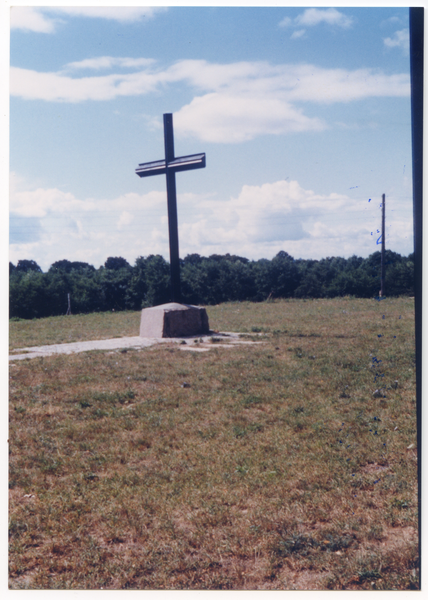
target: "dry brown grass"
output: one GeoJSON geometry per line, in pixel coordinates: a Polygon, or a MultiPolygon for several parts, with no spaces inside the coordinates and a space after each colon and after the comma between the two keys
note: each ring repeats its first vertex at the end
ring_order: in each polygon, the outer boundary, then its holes
{"type": "MultiPolygon", "coordinates": [[[[261,334],[263,345],[227,349],[215,346],[207,353],[181,352],[179,346],[154,347],[139,351],[93,352],[20,361],[10,367],[10,588],[23,589],[415,589],[418,585],[418,515],[413,304],[410,299],[358,300],[356,299],[231,304],[208,308],[211,328],[261,334]]],[[[99,315],[92,339],[106,337],[125,316],[129,327],[124,336],[138,333],[138,312],[104,317],[115,322],[103,328],[99,315]]],[[[25,344],[20,322],[11,324],[11,347],[45,343],[47,333],[38,321],[39,337],[27,328],[25,344]]],[[[71,327],[66,316],[55,327],[71,327]]]]}

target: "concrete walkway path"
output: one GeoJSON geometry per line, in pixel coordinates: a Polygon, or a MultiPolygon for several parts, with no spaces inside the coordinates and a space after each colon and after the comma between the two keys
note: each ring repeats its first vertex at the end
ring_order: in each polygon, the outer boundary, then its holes
{"type": "Polygon", "coordinates": [[[21,348],[15,350],[16,354],[9,354],[9,361],[14,360],[20,360],[50,356],[56,354],[69,354],[95,350],[140,349],[162,343],[175,343],[180,345],[179,348],[183,350],[206,351],[216,347],[231,347],[243,344],[255,344],[264,342],[244,341],[239,339],[239,334],[233,333],[216,333],[212,335],[197,336],[178,338],[145,338],[137,336],[99,340],[78,342],[21,348]]]}

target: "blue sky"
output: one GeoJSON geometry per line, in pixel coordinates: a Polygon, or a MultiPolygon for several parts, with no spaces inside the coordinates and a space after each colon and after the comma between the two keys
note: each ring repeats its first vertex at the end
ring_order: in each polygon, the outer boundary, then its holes
{"type": "Polygon", "coordinates": [[[386,194],[386,247],[406,256],[413,251],[410,88],[407,8],[283,7],[60,8],[13,7],[11,11],[10,54],[10,260],[33,259],[45,270],[58,259],[85,261],[98,267],[110,256],[122,256],[132,264],[137,257],[160,253],[169,260],[165,176],[140,179],[134,172],[139,163],[164,158],[162,113],[174,112],[175,156],[206,152],[207,168],[177,175],[180,256],[233,253],[253,259],[271,258],[282,249],[296,258],[367,256],[380,249],[381,195],[386,194]]]}

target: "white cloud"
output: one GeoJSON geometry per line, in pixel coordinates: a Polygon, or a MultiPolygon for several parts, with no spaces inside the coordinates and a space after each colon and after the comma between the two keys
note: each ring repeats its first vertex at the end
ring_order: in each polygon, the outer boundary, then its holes
{"type": "MultiPolygon", "coordinates": [[[[363,199],[335,193],[321,194],[302,188],[297,181],[282,180],[257,186],[245,184],[237,196],[222,199],[215,195],[178,194],[180,253],[182,257],[195,252],[204,256],[214,253],[224,254],[228,252],[252,259],[271,258],[280,250],[285,250],[296,258],[321,258],[327,256],[349,256],[356,253],[366,256],[377,250],[375,237],[371,235],[374,220],[379,223],[378,206],[363,199]]],[[[131,193],[109,200],[88,198],[82,199],[56,189],[32,188],[12,173],[11,180],[11,213],[20,216],[19,226],[23,230],[15,238],[19,243],[11,243],[10,260],[15,263],[22,258],[32,258],[45,270],[54,262],[62,258],[87,261],[97,267],[105,262],[107,256],[124,256],[132,265],[138,256],[159,253],[169,260],[165,192],[153,192],[143,195],[131,193]],[[37,242],[32,234],[35,218],[38,218],[37,242]]],[[[405,247],[411,247],[412,225],[411,210],[407,219],[399,210],[401,201],[390,196],[388,202],[390,213],[388,226],[394,241],[405,247]]]]}
{"type": "MultiPolygon", "coordinates": [[[[11,227],[10,260],[15,263],[21,259],[31,257],[45,270],[58,259],[81,260],[98,266],[104,263],[107,257],[113,255],[121,255],[132,263],[137,256],[164,252],[168,247],[168,235],[167,226],[162,227],[161,221],[166,211],[166,201],[165,192],[154,191],[144,195],[133,193],[124,194],[113,199],[78,198],[71,193],[52,188],[47,188],[31,185],[15,173],[10,173],[10,205],[11,227]],[[161,239],[156,236],[156,228],[162,231],[161,239]]],[[[183,201],[190,201],[186,195],[183,201]]]]}
{"type": "Polygon", "coordinates": [[[380,26],[381,27],[387,27],[392,24],[396,26],[401,24],[402,26],[406,23],[408,23],[408,19],[404,19],[401,17],[395,16],[393,16],[381,21],[380,26]]]}
{"type": "Polygon", "coordinates": [[[291,18],[289,17],[285,17],[279,24],[280,27],[285,27],[283,28],[289,27],[291,26],[293,22],[291,18]]]}
{"type": "Polygon", "coordinates": [[[41,12],[35,8],[27,7],[19,7],[15,6],[11,7],[10,18],[10,25],[11,29],[18,29],[26,31],[31,31],[41,33],[53,33],[55,29],[55,20],[48,18],[41,12]]]}
{"type": "Polygon", "coordinates": [[[219,91],[233,88],[242,92],[247,92],[251,89],[261,91],[267,91],[266,85],[272,86],[276,77],[282,76],[284,66],[273,66],[266,62],[259,61],[251,62],[245,61],[227,64],[211,63],[204,60],[183,60],[177,62],[166,70],[161,78],[166,82],[175,82],[186,81],[191,85],[204,91],[219,91]]]}
{"type": "Polygon", "coordinates": [[[312,214],[321,215],[328,215],[335,214],[346,206],[351,211],[351,201],[347,196],[338,194],[322,195],[315,194],[312,190],[305,190],[295,181],[282,180],[272,183],[267,183],[260,186],[243,186],[239,196],[230,200],[238,220],[235,229],[247,235],[253,242],[280,241],[305,238],[309,236],[305,231],[305,221],[312,218],[312,214]]]}
{"type": "Polygon", "coordinates": [[[326,23],[329,25],[337,26],[343,28],[348,28],[353,24],[353,19],[340,12],[336,8],[322,9],[311,8],[305,10],[302,14],[297,16],[295,20],[296,24],[306,26],[315,26],[321,23],[326,23]]]}
{"type": "Polygon", "coordinates": [[[250,97],[243,95],[235,95],[224,93],[213,93],[200,97],[193,98],[192,102],[175,113],[174,118],[175,129],[180,132],[198,137],[201,141],[215,142],[238,143],[250,140],[260,135],[271,134],[280,134],[301,131],[326,129],[326,125],[319,119],[306,117],[301,110],[295,108],[290,104],[279,98],[270,98],[266,96],[259,96],[250,97]]]}
{"type": "Polygon", "coordinates": [[[353,71],[342,69],[326,69],[307,64],[273,66],[265,62],[247,62],[224,64],[209,63],[201,60],[181,60],[168,68],[155,70],[153,61],[144,58],[138,59],[101,57],[67,65],[100,68],[116,64],[122,66],[138,66],[143,63],[147,67],[134,73],[120,73],[81,77],[70,77],[61,72],[44,73],[16,67],[11,67],[11,94],[23,98],[59,101],[109,100],[120,96],[139,95],[159,90],[162,85],[181,83],[209,92],[242,96],[283,95],[284,100],[321,102],[345,101],[376,96],[406,96],[411,92],[408,74],[387,75],[373,69],[361,69],[353,71]]]}
{"type": "Polygon", "coordinates": [[[304,36],[306,32],[306,27],[313,27],[318,25],[324,23],[330,26],[346,29],[351,27],[354,21],[352,18],[347,16],[343,13],[334,8],[324,9],[311,8],[305,10],[305,11],[293,19],[286,17],[279,23],[279,26],[285,28],[293,27],[300,28],[295,30],[289,39],[298,39],[304,36]]]}
{"type": "Polygon", "coordinates": [[[126,228],[126,226],[130,225],[134,218],[132,214],[127,211],[123,211],[120,216],[118,223],[118,229],[121,230],[125,228],[126,228]]]}
{"type": "Polygon", "coordinates": [[[89,197],[83,200],[76,198],[71,192],[64,192],[56,188],[49,188],[37,187],[29,184],[14,172],[10,172],[10,196],[9,205],[11,214],[23,217],[36,217],[41,218],[58,215],[70,215],[78,213],[90,213],[99,212],[103,213],[118,212],[121,216],[119,220],[122,224],[129,224],[131,215],[128,211],[133,210],[148,210],[165,204],[165,193],[153,191],[144,195],[133,193],[125,194],[113,200],[96,200],[89,197]]]}
{"type": "Polygon", "coordinates": [[[167,10],[167,7],[149,7],[145,6],[141,7],[81,7],[57,7],[48,9],[69,15],[78,17],[99,18],[121,22],[128,22],[137,21],[146,18],[151,18],[157,13],[167,10]]]}
{"type": "Polygon", "coordinates": [[[147,67],[153,64],[156,60],[145,58],[136,58],[102,56],[104,57],[100,57],[69,63],[64,67],[67,69],[93,69],[91,70],[108,69],[117,66],[127,68],[134,68],[147,67]]]}
{"type": "Polygon", "coordinates": [[[303,37],[303,36],[306,32],[305,28],[300,30],[298,30],[294,31],[292,35],[291,34],[291,39],[297,39],[303,37]]]}
{"type": "MultiPolygon", "coordinates": [[[[200,87],[217,87],[218,91],[195,97],[191,102],[175,113],[174,120],[176,129],[182,133],[193,135],[204,141],[214,142],[237,143],[253,139],[263,134],[281,134],[303,131],[321,131],[328,125],[319,118],[306,116],[296,104],[302,101],[320,103],[346,102],[370,97],[393,96],[408,96],[410,92],[408,75],[388,75],[369,69],[350,71],[342,69],[324,69],[308,65],[287,65],[275,67],[258,63],[243,65],[236,75],[230,64],[223,72],[219,64],[211,71],[211,65],[192,70],[188,60],[181,74],[200,87]]],[[[174,69],[179,72],[179,64],[174,69]]]]}
{"type": "Polygon", "coordinates": [[[266,62],[244,62],[225,64],[217,64],[199,60],[181,60],[167,68],[155,68],[154,62],[147,59],[100,57],[69,64],[68,68],[107,68],[115,65],[139,68],[136,72],[80,77],[71,77],[63,72],[44,73],[12,67],[10,81],[11,94],[23,98],[59,102],[106,101],[122,96],[142,95],[155,92],[166,86],[185,85],[201,92],[188,104],[175,113],[175,124],[180,131],[207,141],[233,143],[245,141],[261,135],[325,129],[327,125],[320,118],[306,116],[297,103],[302,102],[322,103],[345,102],[372,97],[393,96],[404,97],[410,94],[409,76],[405,74],[388,75],[373,69],[361,69],[353,71],[342,69],[326,69],[307,64],[293,65],[272,65],[266,62]]]}
{"type": "Polygon", "coordinates": [[[402,30],[396,31],[392,37],[384,38],[384,45],[389,48],[394,48],[396,47],[401,48],[405,55],[409,55],[409,31],[407,28],[402,30]]]}
{"type": "Polygon", "coordinates": [[[375,207],[370,205],[371,212],[367,212],[367,201],[334,193],[323,195],[302,188],[297,181],[282,181],[256,186],[243,186],[238,196],[227,200],[213,199],[198,203],[198,207],[204,214],[193,221],[184,222],[180,227],[180,245],[182,256],[195,252],[206,256],[213,253],[233,253],[252,259],[271,258],[282,249],[296,258],[311,258],[318,259],[328,256],[350,256],[356,253],[366,256],[377,250],[370,233],[373,228],[372,220],[375,207]]]}
{"type": "Polygon", "coordinates": [[[372,97],[405,97],[410,95],[410,80],[407,74],[386,75],[379,70],[371,69],[360,69],[353,71],[342,69],[324,69],[308,65],[300,65],[290,69],[288,73],[289,79],[287,83],[288,90],[287,95],[290,101],[307,101],[327,103],[338,102],[347,102],[372,97]]]}
{"type": "Polygon", "coordinates": [[[396,16],[392,16],[381,23],[381,24],[388,23],[395,23],[400,21],[400,18],[396,16]]]}
{"type": "Polygon", "coordinates": [[[155,91],[159,83],[159,77],[155,76],[149,72],[141,72],[129,74],[116,74],[94,77],[72,78],[61,73],[41,73],[26,69],[11,67],[10,74],[10,86],[11,94],[24,98],[60,102],[80,102],[90,100],[98,101],[109,100],[122,96],[140,95],[155,91]]]}
{"type": "Polygon", "coordinates": [[[152,18],[158,13],[168,9],[165,7],[61,7],[45,7],[41,8],[23,7],[12,7],[11,12],[11,29],[17,29],[42,33],[55,33],[57,23],[64,23],[64,19],[59,19],[51,15],[58,15],[74,17],[100,18],[110,20],[114,20],[121,23],[126,23],[138,21],[144,18],[152,18]]]}
{"type": "Polygon", "coordinates": [[[216,244],[227,247],[227,251],[243,254],[239,249],[240,244],[247,247],[253,246],[251,256],[258,252],[260,258],[260,248],[300,240],[309,240],[311,236],[308,225],[314,214],[319,218],[338,214],[338,210],[352,210],[352,201],[346,196],[334,194],[326,195],[318,195],[310,190],[305,190],[295,181],[282,181],[254,186],[244,185],[238,197],[222,201],[218,199],[208,200],[199,204],[205,215],[192,223],[187,223],[182,226],[184,235],[186,252],[197,251],[195,245],[212,247],[216,244]]]}
{"type": "Polygon", "coordinates": [[[10,202],[10,211],[14,214],[25,217],[46,217],[50,211],[65,213],[80,211],[91,210],[94,205],[77,200],[71,193],[62,191],[54,188],[48,189],[39,188],[31,191],[18,191],[11,193],[10,202]]]}

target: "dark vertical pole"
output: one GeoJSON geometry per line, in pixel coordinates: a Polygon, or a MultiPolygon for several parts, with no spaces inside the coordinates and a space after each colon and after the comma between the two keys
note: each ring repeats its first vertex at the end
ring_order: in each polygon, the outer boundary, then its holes
{"type": "Polygon", "coordinates": [[[382,196],[382,222],[381,233],[382,237],[381,252],[381,291],[380,293],[381,297],[385,297],[385,193],[382,196]]]}
{"type": "Polygon", "coordinates": [[[168,216],[170,255],[171,282],[172,290],[172,302],[181,302],[180,279],[179,251],[178,236],[178,229],[177,208],[176,191],[175,172],[168,169],[168,163],[175,158],[174,152],[173,123],[172,114],[164,114],[164,135],[165,149],[167,194],[168,216]]]}
{"type": "Polygon", "coordinates": [[[422,420],[422,239],[423,195],[423,89],[424,83],[423,78],[424,62],[423,58],[424,48],[424,7],[409,8],[410,51],[411,89],[412,139],[413,191],[414,250],[414,269],[415,315],[416,371],[417,428],[418,469],[419,539],[419,589],[421,589],[421,556],[422,552],[421,543],[421,478],[422,438],[421,434],[422,420]]]}

